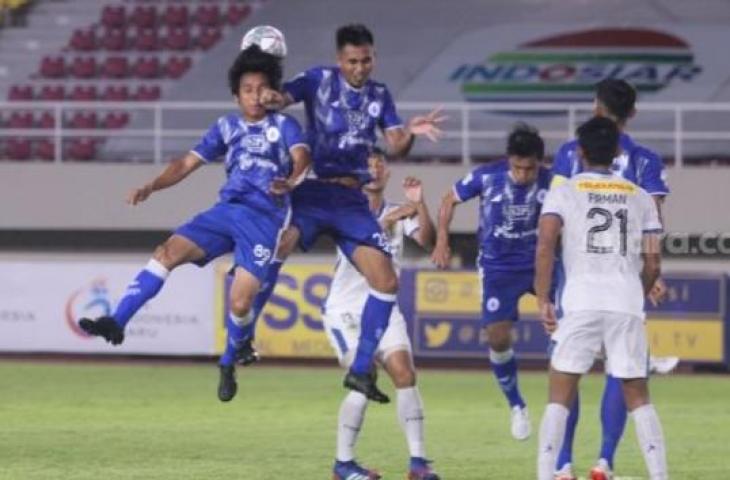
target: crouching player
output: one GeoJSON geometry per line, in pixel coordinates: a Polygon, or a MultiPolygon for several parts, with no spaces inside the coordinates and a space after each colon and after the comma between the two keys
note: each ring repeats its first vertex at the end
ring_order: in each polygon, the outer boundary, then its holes
{"type": "Polygon", "coordinates": [[[518,318],[518,303],[521,296],[532,291],[537,224],[543,200],[550,184],[550,171],[541,165],[544,152],[544,142],[535,129],[520,123],[509,135],[507,149],[508,157],[477,168],[456,184],[444,197],[439,213],[437,241],[432,257],[433,262],[440,268],[448,267],[451,254],[448,242],[449,227],[456,205],[476,197],[480,198],[478,239],[480,247],[478,262],[482,283],[482,321],[488,337],[489,355],[494,374],[511,408],[511,435],[518,440],[526,440],[531,432],[527,406],[518,388],[517,365],[512,346],[512,325],[518,318]]]}
{"type": "MultiPolygon", "coordinates": [[[[394,383],[397,393],[397,414],[410,451],[408,480],[438,480],[438,476],[431,470],[425,451],[423,406],[416,382],[410,342],[403,316],[396,305],[390,316],[390,321],[381,339],[376,352],[376,362],[382,366],[394,383]]],[[[403,248],[404,236],[408,236],[425,249],[431,247],[434,236],[434,228],[423,200],[423,191],[419,179],[407,178],[403,184],[407,203],[401,204],[385,201],[384,193],[390,174],[382,152],[376,149],[369,159],[373,180],[364,187],[372,211],[383,227],[392,256],[394,267],[398,273],[403,248]]],[[[354,358],[360,334],[362,309],[370,290],[365,278],[339,249],[334,277],[323,310],[323,320],[328,337],[343,367],[348,369],[354,358]]],[[[375,471],[364,468],[355,462],[355,445],[363,422],[368,400],[364,394],[353,390],[345,396],[338,413],[337,448],[333,479],[338,480],[365,480],[381,478],[375,471]]]]}

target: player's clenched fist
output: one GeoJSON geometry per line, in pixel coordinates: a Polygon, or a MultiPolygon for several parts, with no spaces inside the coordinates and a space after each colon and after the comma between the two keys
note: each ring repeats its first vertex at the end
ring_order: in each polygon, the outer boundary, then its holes
{"type": "Polygon", "coordinates": [[[153,190],[149,184],[139,188],[135,189],[130,192],[127,198],[127,203],[131,205],[135,205],[144,201],[149,197],[153,190]]]}
{"type": "Polygon", "coordinates": [[[437,242],[432,253],[431,258],[432,262],[439,268],[444,269],[448,267],[450,263],[451,255],[451,250],[447,242],[437,242]]]}
{"type": "Polygon", "coordinates": [[[272,109],[277,110],[284,108],[286,104],[286,100],[283,94],[273,89],[266,89],[261,92],[259,99],[259,103],[268,109],[272,109]]]}
{"type": "Polygon", "coordinates": [[[407,177],[403,182],[404,193],[407,200],[415,204],[419,204],[423,202],[423,191],[422,182],[418,178],[412,177],[407,177]]]}

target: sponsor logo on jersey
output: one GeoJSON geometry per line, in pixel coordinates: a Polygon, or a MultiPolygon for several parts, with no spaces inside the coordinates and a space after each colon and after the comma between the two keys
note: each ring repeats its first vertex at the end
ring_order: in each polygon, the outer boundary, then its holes
{"type": "Polygon", "coordinates": [[[637,187],[629,182],[623,181],[611,181],[589,180],[582,180],[577,183],[577,190],[585,192],[614,192],[631,195],[636,193],[637,187]]]}

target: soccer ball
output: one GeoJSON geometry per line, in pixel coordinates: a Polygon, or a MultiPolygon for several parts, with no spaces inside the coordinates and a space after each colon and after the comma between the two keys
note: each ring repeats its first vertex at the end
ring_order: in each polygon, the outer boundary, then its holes
{"type": "Polygon", "coordinates": [[[241,43],[241,51],[252,45],[257,45],[265,52],[280,58],[286,57],[287,53],[287,48],[285,38],[282,32],[276,28],[269,25],[257,26],[249,30],[243,37],[241,43]]]}

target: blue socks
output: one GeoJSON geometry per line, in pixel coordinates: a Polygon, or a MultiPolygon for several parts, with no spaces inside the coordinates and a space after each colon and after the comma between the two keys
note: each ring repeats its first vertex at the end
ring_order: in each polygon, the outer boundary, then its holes
{"type": "Polygon", "coordinates": [[[128,286],[124,296],[120,301],[113,316],[118,325],[123,329],[133,316],[146,302],[152,298],[159,292],[167,277],[169,272],[161,263],[152,258],[145,267],[137,276],[133,282],[128,286]]]}
{"type": "Polygon", "coordinates": [[[361,319],[361,330],[356,354],[350,370],[356,374],[365,374],[369,373],[372,367],[375,353],[377,349],[379,342],[388,326],[391,313],[396,300],[396,294],[387,294],[371,290],[364,307],[361,319]]]}
{"type": "Polygon", "coordinates": [[[575,399],[571,407],[567,421],[564,439],[558,458],[557,463],[556,470],[559,470],[568,463],[572,463],[572,452],[575,433],[580,414],[580,399],[577,392],[575,399]]]}
{"type": "Polygon", "coordinates": [[[619,442],[623,434],[627,421],[627,409],[623,393],[622,381],[608,374],[607,379],[602,400],[601,409],[601,419],[603,432],[603,436],[600,457],[607,461],[611,469],[613,469],[613,463],[616,450],[619,442]]]}
{"type": "Polygon", "coordinates": [[[226,319],[227,335],[226,347],[224,352],[219,361],[219,365],[224,366],[234,365],[236,358],[236,352],[244,340],[250,338],[249,332],[253,330],[254,321],[252,311],[244,317],[238,317],[231,313],[226,319]]]}
{"type": "Polygon", "coordinates": [[[490,349],[489,356],[493,371],[499,385],[509,403],[510,407],[518,406],[522,408],[526,405],[519,391],[517,369],[517,365],[513,350],[511,348],[503,352],[497,352],[490,349]]]}

